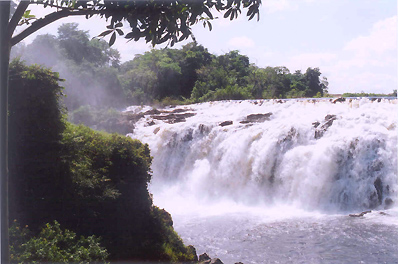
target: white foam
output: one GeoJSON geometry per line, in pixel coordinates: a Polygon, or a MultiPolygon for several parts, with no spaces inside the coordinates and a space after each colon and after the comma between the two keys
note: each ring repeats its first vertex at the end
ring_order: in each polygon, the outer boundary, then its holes
{"type": "MultiPolygon", "coordinates": [[[[388,196],[398,203],[397,156],[397,100],[383,100],[379,103],[364,99],[333,104],[327,100],[321,100],[317,102],[292,100],[282,103],[272,100],[242,101],[211,102],[177,107],[184,109],[191,109],[196,115],[181,123],[168,124],[156,119],[154,126],[146,126],[151,116],[146,116],[137,123],[135,131],[131,136],[149,144],[153,161],[153,180],[150,187],[156,204],[178,214],[199,212],[209,214],[241,212],[246,210],[259,212],[263,208],[282,208],[281,212],[295,212],[299,215],[305,211],[342,212],[371,207],[378,201],[375,180],[380,177],[383,190],[383,202],[388,196]],[[326,115],[335,115],[336,118],[320,139],[315,138],[314,122],[324,123],[326,115]],[[269,121],[247,125],[239,123],[249,114],[266,113],[272,113],[269,121]],[[221,127],[220,123],[229,120],[233,121],[233,125],[221,127]],[[158,133],[153,132],[159,127],[158,133]]],[[[146,111],[149,107],[129,108],[136,113],[146,111]]]]}

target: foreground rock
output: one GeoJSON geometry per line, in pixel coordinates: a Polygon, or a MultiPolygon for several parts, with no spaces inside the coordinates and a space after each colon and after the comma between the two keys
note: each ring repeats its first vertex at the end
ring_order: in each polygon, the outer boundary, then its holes
{"type": "Polygon", "coordinates": [[[208,255],[209,254],[205,253],[199,256],[199,263],[197,264],[223,264],[223,263],[219,258],[215,258],[211,259],[208,255]]]}
{"type": "Polygon", "coordinates": [[[370,211],[365,211],[358,214],[349,214],[350,217],[361,217],[368,213],[369,213],[373,212],[369,210],[370,211]]]}

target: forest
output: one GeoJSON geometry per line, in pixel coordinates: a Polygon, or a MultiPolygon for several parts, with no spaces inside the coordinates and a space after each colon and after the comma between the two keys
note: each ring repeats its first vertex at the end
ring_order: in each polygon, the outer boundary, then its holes
{"type": "Polygon", "coordinates": [[[261,68],[250,62],[248,57],[234,50],[222,55],[211,54],[206,48],[195,42],[188,43],[180,49],[165,48],[152,50],[143,54],[139,54],[132,60],[121,63],[120,53],[115,49],[109,47],[108,43],[104,40],[96,38],[90,39],[88,32],[79,29],[77,23],[69,23],[59,26],[57,35],[39,35],[29,45],[21,44],[13,48],[11,57],[20,57],[29,64],[34,63],[42,64],[60,73],[65,80],[67,98],[64,100],[69,113],[84,105],[120,108],[124,106],[147,104],[187,104],[215,100],[240,99],[322,97],[327,95],[328,82],[326,77],[321,77],[320,68],[309,68],[304,72],[298,71],[292,72],[286,67],[271,67],[261,68]]]}

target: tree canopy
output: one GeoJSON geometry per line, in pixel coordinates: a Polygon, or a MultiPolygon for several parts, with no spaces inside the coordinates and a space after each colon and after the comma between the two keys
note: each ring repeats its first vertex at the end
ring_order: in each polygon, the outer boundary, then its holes
{"type": "Polygon", "coordinates": [[[41,28],[61,18],[70,16],[83,15],[87,18],[97,15],[102,18],[106,18],[109,23],[106,30],[98,36],[102,37],[111,34],[109,44],[113,45],[117,35],[122,36],[127,39],[136,41],[142,38],[154,45],[163,43],[168,41],[171,46],[180,41],[186,40],[192,33],[191,27],[196,24],[201,22],[211,30],[212,28],[211,21],[216,18],[213,14],[214,11],[221,12],[224,18],[235,19],[241,14],[243,9],[246,9],[246,14],[250,20],[256,16],[259,20],[259,7],[262,0],[232,0],[180,1],[160,0],[154,1],[150,0],[130,1],[126,0],[120,1],[104,1],[100,0],[86,1],[48,0],[32,0],[28,1],[21,1],[17,7],[8,25],[8,33],[11,40],[11,45],[14,45],[41,28]],[[39,4],[45,7],[52,7],[57,8],[57,11],[51,13],[42,18],[36,20],[33,14],[27,9],[30,4],[39,4]],[[23,24],[29,25],[26,29],[14,36],[12,35],[16,27],[23,24]],[[122,28],[125,24],[129,25],[130,31],[125,33],[122,28]]]}

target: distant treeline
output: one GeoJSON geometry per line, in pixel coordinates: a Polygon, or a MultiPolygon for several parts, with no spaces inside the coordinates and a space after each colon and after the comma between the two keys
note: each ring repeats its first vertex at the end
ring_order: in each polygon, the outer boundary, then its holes
{"type": "Polygon", "coordinates": [[[345,93],[340,96],[345,97],[397,97],[397,89],[394,89],[392,93],[390,94],[386,94],[368,93],[363,92],[357,93],[345,93]]]}
{"type": "Polygon", "coordinates": [[[13,49],[12,56],[19,56],[29,64],[34,63],[43,64],[59,72],[61,77],[66,79],[65,85],[67,97],[65,103],[69,111],[73,111],[81,106],[86,105],[108,107],[118,107],[136,104],[171,103],[192,103],[212,100],[233,99],[319,97],[324,96],[327,91],[328,83],[326,77],[321,78],[320,68],[308,68],[305,72],[297,71],[292,73],[285,67],[272,67],[260,68],[250,62],[248,57],[234,50],[223,55],[210,54],[206,48],[196,43],[190,43],[179,49],[154,49],[141,55],[136,55],[134,59],[121,64],[119,51],[109,47],[105,40],[90,39],[87,31],[79,30],[77,23],[70,23],[59,26],[57,36],[47,34],[38,36],[28,45],[19,45],[13,49]]]}

